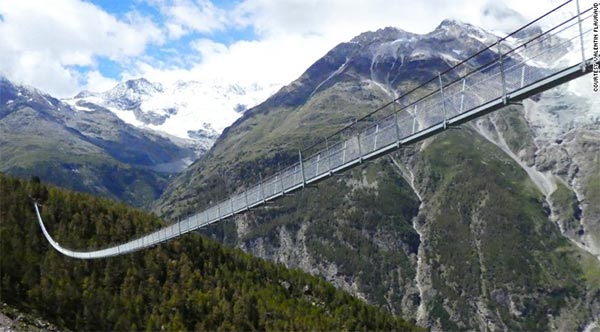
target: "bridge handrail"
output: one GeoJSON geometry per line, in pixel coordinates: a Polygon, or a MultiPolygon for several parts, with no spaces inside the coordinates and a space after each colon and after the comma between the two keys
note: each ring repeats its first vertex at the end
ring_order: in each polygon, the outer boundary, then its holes
{"type": "Polygon", "coordinates": [[[583,39],[591,30],[581,30],[582,21],[589,19],[591,15],[582,18],[591,8],[580,12],[576,15],[554,26],[550,29],[503,53],[501,49],[502,42],[573,1],[569,0],[493,44],[483,49],[440,74],[372,112],[320,142],[326,144],[324,148],[304,159],[301,155],[317,144],[299,152],[298,161],[238,193],[216,203],[198,213],[185,217],[170,225],[122,244],[93,251],[80,252],[64,248],[51,238],[44,225],[36,202],[35,208],[40,226],[46,238],[55,249],[68,256],[85,259],[115,256],[142,249],[195,230],[280,197],[361,163],[398,149],[401,145],[414,143],[444,130],[449,126],[462,123],[500,108],[512,101],[521,100],[531,95],[588,73],[592,65],[591,58],[585,58],[583,39]],[[581,38],[582,62],[558,68],[542,68],[527,64],[542,56],[562,56],[561,51],[576,38],[581,38]],[[499,48],[495,59],[444,83],[441,76],[450,73],[495,45],[499,48]],[[357,128],[358,124],[391,105],[395,108],[392,112],[346,139],[340,135],[351,128],[357,128]],[[411,101],[408,96],[427,89],[437,79],[439,83],[423,96],[411,101]],[[577,25],[580,31],[575,36],[557,37],[562,33],[577,25]],[[536,54],[522,54],[521,58],[516,58],[519,52],[527,52],[538,44],[541,48],[536,54]],[[552,41],[553,36],[560,42],[547,48],[543,45],[546,40],[552,41]],[[407,104],[396,109],[396,104],[401,100],[408,100],[407,104]],[[482,78],[474,83],[466,84],[468,78],[482,78]],[[338,137],[342,140],[332,142],[332,137],[338,137]],[[516,78],[515,69],[521,69],[516,78]],[[567,24],[575,19],[577,23],[567,24]],[[482,91],[472,92],[475,88],[482,91]]]}

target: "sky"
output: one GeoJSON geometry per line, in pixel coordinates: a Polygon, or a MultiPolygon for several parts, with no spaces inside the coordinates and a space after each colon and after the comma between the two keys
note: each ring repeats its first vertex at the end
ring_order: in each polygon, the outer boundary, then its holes
{"type": "Polygon", "coordinates": [[[122,80],[144,77],[151,81],[169,84],[179,80],[213,81],[225,84],[257,84],[261,86],[281,86],[294,80],[313,63],[336,45],[364,32],[391,26],[415,33],[426,33],[433,30],[445,18],[457,19],[497,32],[508,32],[563,2],[558,0],[504,0],[429,0],[425,1],[403,0],[124,0],[83,1],[79,0],[0,0],[0,74],[15,82],[30,85],[57,97],[71,97],[83,90],[98,92],[108,90],[122,80]]]}

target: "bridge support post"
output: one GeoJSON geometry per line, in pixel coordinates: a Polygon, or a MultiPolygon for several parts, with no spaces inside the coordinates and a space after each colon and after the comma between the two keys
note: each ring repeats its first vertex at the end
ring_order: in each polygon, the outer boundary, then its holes
{"type": "Polygon", "coordinates": [[[358,143],[359,155],[360,156],[359,159],[359,163],[362,163],[363,159],[363,156],[361,144],[361,140],[360,138],[361,134],[359,133],[357,136],[358,143]]]}
{"type": "MultiPolygon", "coordinates": [[[[377,150],[377,143],[379,128],[379,124],[377,123],[376,125],[375,134],[373,151],[377,150]]],[[[344,147],[345,149],[345,146],[344,147]]]]}
{"type": "Polygon", "coordinates": [[[466,86],[466,78],[464,78],[463,81],[461,93],[460,109],[460,113],[464,112],[463,111],[464,105],[464,94],[466,86]]]}
{"type": "Polygon", "coordinates": [[[328,143],[328,139],[326,136],[325,140],[326,144],[327,155],[328,161],[327,159],[328,165],[328,172],[331,177],[331,152],[328,143]]]}
{"type": "Polygon", "coordinates": [[[260,182],[259,186],[260,186],[261,199],[263,204],[265,203],[265,199],[264,186],[262,176],[263,175],[259,173],[260,182]]]}
{"type": "Polygon", "coordinates": [[[395,104],[394,107],[394,118],[396,137],[397,147],[400,147],[400,138],[401,140],[400,134],[400,130],[398,120],[398,113],[395,112],[395,104]]]}
{"type": "Polygon", "coordinates": [[[302,187],[304,188],[306,185],[306,181],[304,169],[303,165],[302,154],[300,150],[299,152],[299,165],[301,170],[302,180],[302,187]]]}
{"type": "Polygon", "coordinates": [[[438,73],[439,84],[440,88],[440,93],[442,101],[442,105],[444,120],[443,126],[445,130],[447,127],[447,114],[445,102],[443,86],[441,75],[441,73],[438,73]]]}
{"type": "Polygon", "coordinates": [[[497,44],[499,59],[500,71],[502,83],[502,98],[503,102],[505,105],[507,104],[506,83],[504,68],[503,61],[503,56],[501,46],[501,39],[498,39],[497,44]]]}
{"type": "Polygon", "coordinates": [[[319,174],[320,161],[320,157],[321,153],[320,152],[317,156],[316,165],[316,169],[315,176],[318,176],[319,174]]]}
{"type": "Polygon", "coordinates": [[[229,201],[230,203],[230,207],[232,217],[234,214],[233,201],[233,197],[230,197],[229,201]]]}
{"type": "Polygon", "coordinates": [[[247,212],[249,209],[248,199],[247,194],[248,190],[245,190],[244,192],[245,206],[247,212]]]}
{"type": "Polygon", "coordinates": [[[521,74],[520,87],[523,88],[525,80],[525,73],[526,67],[524,63],[523,66],[521,70],[521,74]]]}
{"type": "Polygon", "coordinates": [[[416,125],[417,111],[417,104],[414,105],[413,117],[412,134],[414,134],[416,129],[416,125]]]}
{"type": "Polygon", "coordinates": [[[222,219],[221,216],[220,203],[217,203],[218,216],[218,220],[221,220],[222,219]]]}
{"type": "Polygon", "coordinates": [[[578,19],[579,33],[581,48],[582,60],[581,67],[582,73],[585,72],[586,68],[586,62],[584,46],[583,34],[581,16],[580,5],[580,1],[576,0],[577,13],[578,19]]]}

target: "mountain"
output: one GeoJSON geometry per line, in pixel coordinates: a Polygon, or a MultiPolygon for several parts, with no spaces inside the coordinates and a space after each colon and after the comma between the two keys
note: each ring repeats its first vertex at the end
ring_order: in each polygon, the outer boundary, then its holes
{"type": "MultiPolygon", "coordinates": [[[[0,175],[1,224],[0,291],[3,300],[14,308],[34,314],[16,318],[10,325],[17,328],[28,321],[30,316],[39,316],[55,324],[49,325],[37,319],[23,329],[64,327],[76,331],[136,331],[140,330],[199,331],[233,330],[237,331],[328,330],[348,330],[417,331],[422,330],[381,309],[370,306],[316,277],[253,257],[238,250],[228,249],[196,233],[129,255],[94,261],[74,260],[58,253],[47,243],[37,223],[30,196],[40,201],[49,232],[62,243],[75,248],[94,247],[125,239],[158,227],[163,222],[156,217],[105,199],[45,186],[36,181],[26,181],[0,175]]],[[[6,322],[0,313],[0,326],[6,322]]],[[[4,305],[0,312],[6,312],[4,305]]]]}
{"type": "MultiPolygon", "coordinates": [[[[583,79],[527,100],[522,106],[513,105],[455,130],[449,131],[325,181],[274,204],[210,226],[203,231],[218,240],[264,258],[318,275],[344,290],[434,330],[584,330],[600,318],[600,264],[597,247],[600,198],[598,185],[599,127],[597,102],[572,88],[582,84],[583,79]]],[[[205,155],[172,180],[153,210],[168,219],[197,211],[226,197],[238,188],[251,185],[297,159],[298,150],[320,140],[497,40],[497,36],[471,25],[446,19],[433,31],[422,36],[391,27],[362,34],[334,48],[299,77],[264,102],[249,110],[225,131],[205,155]]],[[[495,50],[487,50],[466,63],[473,69],[495,58],[495,50]]],[[[534,27],[518,38],[539,34],[541,30],[534,27]]]]}
{"type": "Polygon", "coordinates": [[[14,84],[4,78],[0,78],[0,171],[24,177],[35,175],[50,183],[77,190],[122,200],[136,206],[146,205],[161,194],[170,175],[179,172],[199,155],[194,142],[164,135],[131,126],[103,107],[96,107],[81,111],[36,89],[14,84]]]}
{"type": "Polygon", "coordinates": [[[166,87],[158,83],[152,83],[144,78],[140,78],[120,83],[112,89],[101,93],[93,93],[85,90],[72,98],[62,100],[76,109],[84,111],[100,107],[111,111],[124,121],[136,127],[152,130],[158,133],[163,133],[184,139],[190,139],[196,143],[199,150],[204,151],[210,148],[221,132],[238,118],[248,108],[267,98],[273,91],[273,87],[262,87],[256,84],[243,85],[237,84],[226,84],[218,82],[178,81],[166,87]]]}

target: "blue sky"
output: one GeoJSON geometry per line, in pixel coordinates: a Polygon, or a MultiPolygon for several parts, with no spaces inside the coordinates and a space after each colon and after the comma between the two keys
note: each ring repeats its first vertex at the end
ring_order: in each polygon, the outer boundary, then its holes
{"type": "MultiPolygon", "coordinates": [[[[196,39],[207,38],[224,45],[228,46],[241,40],[255,40],[257,36],[251,26],[244,27],[233,27],[206,32],[193,31],[185,35],[167,40],[159,45],[152,44],[148,46],[145,54],[159,63],[176,66],[185,69],[190,69],[196,61],[201,61],[201,56],[192,56],[188,58],[183,58],[177,55],[185,54],[189,55],[195,52],[191,44],[196,39]]],[[[135,0],[131,1],[95,1],[90,2],[122,20],[126,20],[128,15],[133,12],[137,12],[159,24],[164,24],[166,19],[161,11],[161,6],[159,2],[135,0]]],[[[98,69],[101,74],[111,79],[120,80],[124,69],[121,64],[106,57],[98,57],[98,69]]],[[[239,5],[241,1],[212,1],[215,7],[228,11],[239,5]]],[[[77,68],[80,72],[84,72],[87,68],[77,68]]]]}
{"type": "Polygon", "coordinates": [[[165,84],[181,80],[218,81],[222,83],[256,84],[260,86],[281,86],[294,80],[309,66],[337,44],[346,41],[363,32],[391,26],[418,33],[426,33],[432,30],[445,18],[457,19],[497,31],[507,30],[539,15],[558,4],[559,0],[524,1],[508,0],[501,3],[495,0],[462,0],[460,7],[455,0],[430,0],[426,1],[398,0],[251,0],[225,1],[197,0],[108,0],[102,1],[64,0],[0,0],[0,73],[12,80],[39,88],[58,97],[70,97],[82,90],[106,91],[122,80],[140,77],[165,84]],[[497,12],[510,13],[498,17],[492,14],[497,12]]]}

